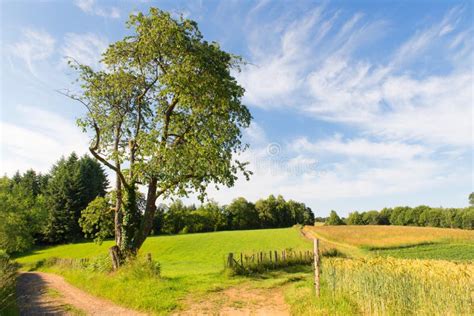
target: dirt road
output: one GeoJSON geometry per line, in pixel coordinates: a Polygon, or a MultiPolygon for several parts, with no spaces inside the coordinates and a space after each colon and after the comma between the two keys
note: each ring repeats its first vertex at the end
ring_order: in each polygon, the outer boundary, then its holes
{"type": "Polygon", "coordinates": [[[20,315],[117,315],[147,315],[118,306],[106,300],[100,299],[88,294],[66,282],[62,277],[52,274],[37,272],[26,272],[19,275],[17,282],[17,300],[20,311],[20,315]]]}

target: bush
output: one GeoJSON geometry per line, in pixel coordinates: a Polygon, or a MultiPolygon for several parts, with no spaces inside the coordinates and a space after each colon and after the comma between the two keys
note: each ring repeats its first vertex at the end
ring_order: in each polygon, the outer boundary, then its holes
{"type": "Polygon", "coordinates": [[[137,279],[155,278],[159,278],[161,274],[161,267],[160,263],[156,261],[151,259],[151,257],[145,258],[139,257],[127,262],[123,268],[124,273],[128,274],[134,278],[137,279]]]}
{"type": "Polygon", "coordinates": [[[322,251],[321,256],[326,257],[337,257],[344,258],[348,257],[342,252],[335,248],[330,248],[332,249],[329,249],[322,251]]]}

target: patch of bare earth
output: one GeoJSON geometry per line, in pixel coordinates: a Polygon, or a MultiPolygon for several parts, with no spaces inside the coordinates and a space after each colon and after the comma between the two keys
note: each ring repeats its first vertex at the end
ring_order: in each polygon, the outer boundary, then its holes
{"type": "Polygon", "coordinates": [[[37,272],[26,272],[19,275],[17,282],[17,301],[20,311],[20,315],[129,315],[133,316],[138,315],[147,315],[118,306],[108,301],[90,295],[66,282],[62,277],[53,274],[37,272]]]}
{"type": "Polygon", "coordinates": [[[178,312],[174,315],[223,315],[232,316],[255,315],[271,315],[282,316],[289,315],[289,306],[285,303],[283,294],[281,289],[259,289],[244,287],[233,287],[207,296],[198,301],[188,302],[188,307],[183,311],[178,312]]]}

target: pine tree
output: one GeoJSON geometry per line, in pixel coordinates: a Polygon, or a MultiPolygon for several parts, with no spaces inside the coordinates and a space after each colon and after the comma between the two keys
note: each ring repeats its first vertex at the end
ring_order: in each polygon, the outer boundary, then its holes
{"type": "Polygon", "coordinates": [[[78,222],[81,215],[81,211],[86,208],[88,204],[98,196],[104,196],[108,184],[105,173],[97,161],[86,156],[80,159],[73,153],[66,159],[62,157],[53,168],[51,174],[51,178],[48,182],[48,194],[49,215],[48,222],[45,232],[46,241],[53,243],[71,242],[83,238],[83,234],[78,222]]]}

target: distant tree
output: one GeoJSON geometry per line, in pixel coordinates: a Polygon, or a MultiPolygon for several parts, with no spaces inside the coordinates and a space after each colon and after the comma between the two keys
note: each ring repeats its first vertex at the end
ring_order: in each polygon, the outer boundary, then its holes
{"type": "Polygon", "coordinates": [[[0,178],[0,248],[8,253],[21,252],[27,250],[32,247],[42,230],[46,219],[44,198],[37,186],[37,177],[35,171],[29,170],[22,177],[18,172],[11,181],[7,176],[0,178]]]}
{"type": "Polygon", "coordinates": [[[367,211],[369,212],[364,212],[362,216],[362,221],[363,219],[364,224],[369,225],[379,225],[380,223],[380,216],[379,212],[375,211],[367,211]]]}
{"type": "Polygon", "coordinates": [[[472,192],[469,196],[469,202],[470,206],[474,206],[474,192],[472,192]]]}
{"type": "Polygon", "coordinates": [[[168,207],[164,204],[159,204],[161,205],[158,205],[154,215],[153,221],[153,225],[151,233],[153,235],[158,235],[162,233],[163,231],[164,219],[164,215],[168,207]]]}
{"type": "Polygon", "coordinates": [[[298,202],[291,200],[290,200],[286,202],[286,203],[290,213],[291,217],[290,225],[300,224],[305,225],[314,225],[315,219],[312,210],[303,203],[298,202]]]}
{"type": "Polygon", "coordinates": [[[325,224],[328,225],[343,225],[345,224],[343,220],[340,218],[336,212],[337,211],[332,210],[328,219],[325,224]]]}
{"type": "Polygon", "coordinates": [[[207,224],[205,228],[198,231],[216,231],[224,229],[226,226],[226,219],[224,214],[222,210],[219,206],[215,201],[211,201],[203,205],[198,208],[194,213],[201,215],[205,220],[207,224]]]}
{"type": "Polygon", "coordinates": [[[390,208],[385,208],[380,211],[380,225],[390,225],[390,217],[393,210],[390,208]]]}
{"type": "Polygon", "coordinates": [[[471,206],[471,207],[463,209],[462,214],[462,228],[467,229],[474,229],[474,207],[471,206]]]}
{"type": "Polygon", "coordinates": [[[247,201],[244,197],[240,197],[233,200],[225,209],[227,217],[228,225],[229,229],[254,229],[260,227],[259,215],[254,204],[247,201]]]}
{"type": "Polygon", "coordinates": [[[164,214],[164,222],[162,230],[164,233],[171,234],[176,234],[180,232],[185,228],[188,221],[188,216],[190,212],[186,206],[185,206],[181,200],[177,200],[170,204],[168,208],[164,214]]]}
{"type": "Polygon", "coordinates": [[[325,223],[328,219],[330,217],[322,217],[318,216],[320,217],[315,217],[315,223],[325,223]]]}
{"type": "Polygon", "coordinates": [[[355,211],[350,213],[347,219],[347,224],[350,225],[365,225],[362,214],[358,213],[360,212],[355,211]]]}
{"type": "Polygon", "coordinates": [[[270,195],[267,199],[260,199],[255,203],[255,207],[257,211],[261,228],[270,228],[277,227],[278,220],[277,215],[277,211],[278,202],[274,195],[270,195]]]}
{"type": "Polygon", "coordinates": [[[89,203],[89,205],[81,212],[81,216],[79,219],[79,224],[86,238],[92,238],[96,242],[100,244],[107,238],[113,237],[114,233],[114,215],[113,210],[108,198],[99,196],[89,203]]]}

